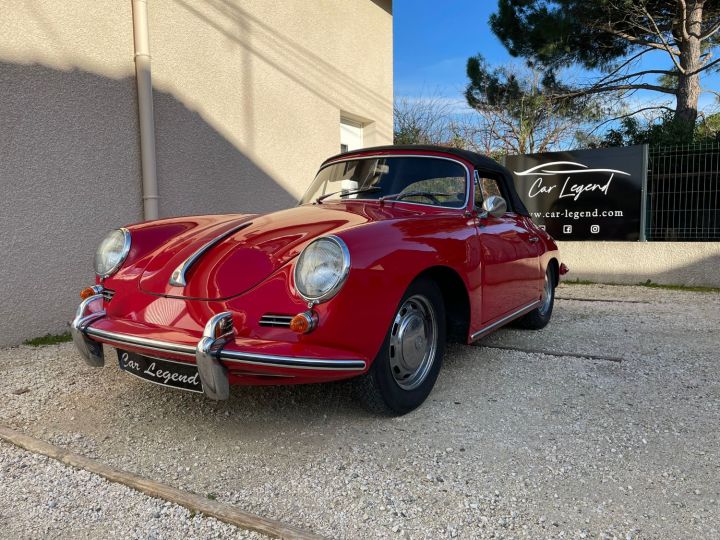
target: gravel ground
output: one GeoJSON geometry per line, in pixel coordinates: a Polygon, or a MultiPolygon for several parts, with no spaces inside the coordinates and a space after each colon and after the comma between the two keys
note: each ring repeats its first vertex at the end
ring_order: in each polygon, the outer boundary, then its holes
{"type": "Polygon", "coordinates": [[[27,452],[5,442],[0,443],[0,537],[17,539],[30,538],[130,538],[147,539],[174,538],[195,539],[228,538],[258,539],[266,537],[257,534],[240,530],[211,518],[195,515],[183,507],[146,496],[122,485],[111,483],[96,475],[65,466],[47,457],[27,452]]]}
{"type": "MultiPolygon", "coordinates": [[[[539,333],[504,328],[475,346],[451,346],[434,392],[421,408],[401,418],[373,418],[352,402],[349,384],[234,389],[230,401],[215,403],[201,396],[160,388],[119,372],[109,352],[105,369],[86,368],[70,344],[40,348],[23,347],[0,350],[0,422],[103,462],[238,506],[242,509],[339,538],[720,538],[720,373],[718,366],[720,295],[622,286],[566,285],[560,287],[551,325],[539,333]],[[503,350],[492,345],[619,357],[621,362],[503,350]]],[[[1,444],[0,537],[8,531],[34,536],[57,523],[58,511],[84,535],[99,530],[146,537],[154,525],[158,537],[236,535],[236,530],[173,508],[159,518],[152,517],[162,503],[1,444]],[[84,495],[86,483],[93,482],[92,497],[84,495]]]]}

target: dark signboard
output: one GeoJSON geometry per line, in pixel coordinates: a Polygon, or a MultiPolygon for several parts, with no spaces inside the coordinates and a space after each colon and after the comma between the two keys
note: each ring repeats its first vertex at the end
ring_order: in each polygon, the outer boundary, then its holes
{"type": "Polygon", "coordinates": [[[645,171],[645,149],[642,145],[630,147],[546,153],[505,157],[505,166],[513,173],[516,187],[534,222],[543,227],[557,240],[609,240],[634,241],[640,239],[641,222],[642,190],[645,171]]]}

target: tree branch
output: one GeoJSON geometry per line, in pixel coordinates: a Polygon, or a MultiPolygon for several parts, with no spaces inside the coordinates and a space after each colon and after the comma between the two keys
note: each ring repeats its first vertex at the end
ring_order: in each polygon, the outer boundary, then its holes
{"type": "Polygon", "coordinates": [[[700,41],[704,41],[710,38],[719,31],[720,31],[720,22],[719,22],[712,27],[706,32],[700,36],[700,41]]]}
{"type": "Polygon", "coordinates": [[[705,89],[700,91],[702,92],[700,93],[709,93],[714,95],[716,100],[720,103],[720,92],[713,90],[705,89]]]}
{"type": "Polygon", "coordinates": [[[627,66],[632,62],[637,59],[641,56],[647,53],[652,51],[654,49],[647,48],[631,57],[615,69],[609,73],[603,78],[596,82],[596,84],[600,84],[613,76],[627,66]]]}
{"type": "Polygon", "coordinates": [[[614,29],[610,26],[606,25],[601,28],[614,36],[620,37],[634,44],[645,46],[664,51],[673,56],[673,60],[676,61],[674,57],[676,56],[680,57],[680,51],[676,48],[670,47],[660,43],[644,40],[632,35],[619,30],[614,29]]]}
{"type": "Polygon", "coordinates": [[[687,76],[691,76],[702,72],[710,68],[714,65],[720,63],[720,58],[719,58],[715,60],[698,69],[691,72],[686,73],[687,76]]]}
{"type": "Polygon", "coordinates": [[[667,106],[661,105],[653,106],[642,108],[633,112],[611,118],[604,121],[594,127],[589,133],[590,134],[594,133],[598,129],[603,126],[611,122],[630,117],[645,111],[662,109],[671,112],[675,113],[675,110],[667,106]]]}
{"type": "Polygon", "coordinates": [[[668,75],[674,74],[675,72],[671,70],[660,70],[657,69],[653,70],[646,70],[625,75],[616,78],[608,81],[604,79],[600,81],[589,88],[591,88],[612,85],[625,80],[643,76],[651,74],[668,75]]]}
{"type": "Polygon", "coordinates": [[[676,95],[676,90],[671,89],[656,85],[644,83],[637,83],[633,84],[629,84],[606,86],[599,87],[597,88],[591,87],[564,94],[560,94],[553,97],[560,99],[578,97],[591,94],[625,90],[650,90],[668,94],[676,95]]]}
{"type": "MultiPolygon", "coordinates": [[[[681,66],[676,57],[672,52],[670,46],[665,39],[654,19],[645,6],[642,7],[644,13],[650,21],[654,29],[656,34],[661,41],[672,60],[677,70],[682,73],[685,74],[685,69],[681,66]]],[[[680,0],[683,5],[683,19],[681,22],[683,35],[684,39],[688,39],[686,25],[686,11],[684,1],[680,0]]]]}
{"type": "Polygon", "coordinates": [[[687,29],[687,6],[685,0],[678,0],[681,7],[682,12],[681,29],[681,33],[684,40],[689,40],[690,36],[687,29]]]}

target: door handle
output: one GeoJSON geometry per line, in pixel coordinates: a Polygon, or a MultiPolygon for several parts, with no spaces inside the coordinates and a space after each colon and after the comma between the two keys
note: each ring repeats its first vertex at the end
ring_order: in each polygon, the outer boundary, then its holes
{"type": "Polygon", "coordinates": [[[529,237],[529,242],[531,243],[535,243],[539,242],[540,238],[537,236],[533,236],[529,237]]]}

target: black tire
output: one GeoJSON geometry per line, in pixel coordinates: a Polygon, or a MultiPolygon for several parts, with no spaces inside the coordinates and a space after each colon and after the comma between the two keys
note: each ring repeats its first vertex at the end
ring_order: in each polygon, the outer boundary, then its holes
{"type": "MultiPolygon", "coordinates": [[[[376,414],[401,415],[408,413],[422,404],[430,393],[436,381],[441,367],[446,345],[446,313],[442,294],[436,283],[430,279],[420,278],[411,284],[398,305],[382,346],[369,371],[356,380],[356,392],[359,399],[367,409],[376,414]],[[427,302],[434,316],[435,326],[434,338],[428,337],[432,317],[426,313],[423,336],[420,343],[426,343],[422,358],[416,371],[406,375],[400,371],[399,365],[404,361],[404,355],[395,348],[405,351],[412,338],[412,324],[419,324],[422,314],[413,315],[413,302],[422,307],[423,302],[427,302]],[[402,336],[409,332],[410,336],[406,341],[402,336]],[[393,343],[405,344],[402,349],[393,343]],[[434,341],[434,352],[432,352],[432,341],[434,341]]],[[[408,350],[410,356],[418,355],[417,337],[414,350],[408,350]]]]}
{"type": "Polygon", "coordinates": [[[543,304],[530,312],[514,321],[513,326],[525,329],[538,330],[544,328],[549,322],[551,318],[554,305],[556,279],[554,267],[551,263],[546,270],[545,279],[546,293],[550,296],[546,298],[543,294],[543,304]]]}

